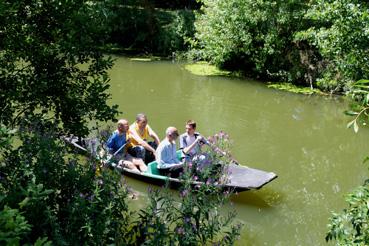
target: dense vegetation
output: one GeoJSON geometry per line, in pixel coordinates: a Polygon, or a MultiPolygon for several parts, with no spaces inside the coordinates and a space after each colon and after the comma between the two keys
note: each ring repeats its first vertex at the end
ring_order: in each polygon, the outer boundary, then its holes
{"type": "MultiPolygon", "coordinates": [[[[362,122],[367,123],[369,105],[368,66],[369,22],[369,3],[357,0],[269,1],[234,0],[170,1],[149,0],[143,1],[85,1],[81,0],[63,1],[17,1],[0,1],[0,161],[0,242],[13,245],[24,244],[53,245],[86,244],[159,244],[172,242],[182,245],[190,245],[211,243],[228,244],[233,242],[240,229],[232,224],[233,214],[225,218],[219,217],[215,208],[226,202],[227,194],[216,196],[220,192],[207,185],[194,189],[186,183],[181,192],[179,203],[167,195],[157,191],[151,191],[149,205],[136,214],[129,211],[127,204],[128,190],[120,176],[107,169],[95,172],[100,164],[96,159],[82,159],[58,137],[64,134],[85,135],[90,132],[87,122],[115,120],[118,108],[107,104],[109,81],[106,71],[113,65],[113,61],[102,53],[118,48],[127,52],[173,56],[185,51],[192,59],[209,61],[217,66],[266,80],[283,81],[333,92],[349,91],[355,102],[347,113],[355,117],[349,124],[356,132],[362,122]]],[[[333,216],[326,240],[336,240],[341,244],[368,244],[368,180],[348,197],[349,209],[333,216]]],[[[188,181],[198,177],[189,172],[186,177],[188,181]]]]}
{"type": "Polygon", "coordinates": [[[263,1],[240,0],[222,1],[204,0],[203,12],[196,21],[195,47],[197,47],[195,54],[200,58],[205,59],[219,66],[234,70],[241,70],[248,74],[270,80],[285,81],[323,89],[331,92],[344,90],[344,87],[350,83],[362,78],[367,78],[369,74],[368,61],[369,26],[368,3],[354,0],[281,1],[263,1]]]}
{"type": "Polygon", "coordinates": [[[197,2],[189,1],[164,3],[159,1],[110,1],[110,37],[108,41],[111,47],[119,47],[126,52],[153,54],[164,56],[174,56],[187,51],[188,57],[197,60],[204,60],[223,68],[233,71],[239,71],[246,75],[265,80],[285,82],[316,88],[333,93],[347,91],[350,87],[350,83],[369,76],[368,60],[369,26],[369,6],[367,2],[352,0],[272,1],[232,0],[205,0],[197,2]]]}
{"type": "MultiPolygon", "coordinates": [[[[228,194],[222,194],[218,188],[209,184],[193,188],[187,185],[183,187],[181,196],[177,202],[163,192],[151,191],[149,204],[138,212],[131,212],[127,200],[130,193],[121,175],[101,166],[101,162],[95,157],[83,158],[62,140],[61,135],[70,134],[81,136],[90,133],[89,122],[115,120],[117,106],[107,105],[109,82],[107,71],[113,64],[112,59],[103,55],[102,50],[110,34],[108,24],[112,15],[109,11],[111,2],[74,0],[70,1],[20,1],[1,1],[0,6],[0,121],[0,244],[15,245],[129,245],[158,245],[169,242],[178,245],[194,245],[207,244],[228,245],[233,243],[241,228],[233,224],[234,214],[224,218],[215,211],[228,199],[228,194]]],[[[194,175],[188,174],[187,181],[193,179],[194,175]]],[[[219,156],[215,158],[220,161],[223,157],[219,156]]]]}
{"type": "Polygon", "coordinates": [[[144,54],[142,55],[152,54],[162,56],[173,56],[175,52],[182,52],[189,49],[188,39],[194,36],[194,27],[195,15],[192,9],[198,9],[200,5],[195,0],[185,1],[137,1],[133,0],[129,1],[112,0],[107,2],[107,11],[109,22],[109,36],[108,40],[109,44],[104,47],[110,52],[118,51],[130,54],[144,54]]]}

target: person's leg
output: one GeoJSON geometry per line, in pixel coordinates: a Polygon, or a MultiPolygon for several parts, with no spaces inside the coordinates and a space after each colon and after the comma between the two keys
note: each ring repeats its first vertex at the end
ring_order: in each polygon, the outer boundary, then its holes
{"type": "Polygon", "coordinates": [[[145,155],[145,152],[147,152],[143,146],[134,146],[136,147],[132,147],[128,149],[128,153],[134,157],[144,159],[145,155]]]}
{"type": "Polygon", "coordinates": [[[132,161],[135,166],[138,167],[141,172],[145,172],[147,169],[147,167],[143,160],[140,158],[133,158],[132,161]]]}
{"type": "Polygon", "coordinates": [[[131,161],[127,160],[120,160],[119,163],[120,166],[124,168],[127,168],[134,171],[140,172],[137,168],[135,164],[131,161]]]}
{"type": "MultiPolygon", "coordinates": [[[[144,159],[145,163],[149,163],[155,160],[155,158],[154,154],[150,151],[146,151],[145,153],[145,157],[144,159]]],[[[148,143],[152,148],[156,150],[157,146],[158,145],[154,142],[148,142],[148,143]]]]}

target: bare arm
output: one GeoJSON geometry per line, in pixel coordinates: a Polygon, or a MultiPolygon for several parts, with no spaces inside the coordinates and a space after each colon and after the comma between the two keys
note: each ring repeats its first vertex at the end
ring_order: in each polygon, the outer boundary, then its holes
{"type": "Polygon", "coordinates": [[[139,143],[139,145],[143,146],[146,150],[153,152],[155,155],[155,149],[153,148],[145,141],[133,130],[129,130],[129,133],[133,139],[139,143]]]}
{"type": "Polygon", "coordinates": [[[160,140],[158,136],[152,129],[150,126],[148,126],[149,134],[154,140],[158,146],[160,144],[160,140]]]}
{"type": "Polygon", "coordinates": [[[196,145],[197,144],[201,141],[202,137],[197,137],[194,142],[190,145],[184,148],[182,149],[184,150],[182,150],[184,154],[188,154],[196,145]]]}

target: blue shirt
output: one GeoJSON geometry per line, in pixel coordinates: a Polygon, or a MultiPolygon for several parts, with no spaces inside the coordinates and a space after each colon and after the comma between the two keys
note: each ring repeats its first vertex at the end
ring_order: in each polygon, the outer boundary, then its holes
{"type": "Polygon", "coordinates": [[[156,154],[157,168],[162,169],[169,168],[171,165],[176,164],[180,164],[180,162],[177,157],[176,149],[176,145],[175,143],[171,143],[167,140],[169,139],[164,139],[159,145],[156,151],[156,154]]]}
{"type": "Polygon", "coordinates": [[[120,148],[124,145],[125,145],[127,141],[126,138],[126,133],[123,133],[121,136],[117,130],[113,132],[113,133],[108,140],[106,144],[108,148],[110,153],[113,154],[120,148]]]}

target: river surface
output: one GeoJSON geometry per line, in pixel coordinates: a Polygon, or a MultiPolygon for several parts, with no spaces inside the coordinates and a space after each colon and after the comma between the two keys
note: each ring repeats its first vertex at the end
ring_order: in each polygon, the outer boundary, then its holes
{"type": "MultiPolygon", "coordinates": [[[[162,139],[167,126],[175,126],[183,133],[187,119],[194,119],[198,124],[197,130],[206,136],[212,135],[222,130],[230,134],[233,141],[232,151],[237,160],[245,165],[259,169],[275,172],[279,177],[259,190],[243,192],[232,197],[232,203],[223,208],[225,212],[235,209],[238,215],[237,220],[244,223],[241,237],[236,245],[327,245],[324,239],[331,211],[341,211],[346,205],[343,196],[362,183],[368,175],[367,166],[362,164],[363,159],[369,154],[368,141],[369,130],[361,129],[357,135],[345,126],[350,119],[342,113],[347,107],[347,102],[339,98],[299,95],[268,88],[262,83],[247,80],[213,76],[207,77],[194,75],[184,69],[184,64],[167,61],[144,62],[116,56],[115,67],[110,71],[111,83],[112,103],[117,104],[123,113],[119,116],[133,122],[136,114],[142,111],[148,115],[149,124],[162,139]]],[[[148,185],[128,178],[128,184],[140,194],[136,203],[137,208],[144,207],[148,185]]]]}

